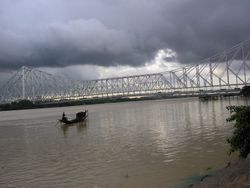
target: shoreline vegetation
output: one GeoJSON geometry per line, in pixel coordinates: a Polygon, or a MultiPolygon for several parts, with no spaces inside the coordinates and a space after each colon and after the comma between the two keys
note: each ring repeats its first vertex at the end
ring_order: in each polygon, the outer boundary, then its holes
{"type": "Polygon", "coordinates": [[[250,156],[247,155],[250,153],[250,106],[228,106],[227,108],[230,112],[231,116],[226,120],[229,122],[233,122],[234,129],[233,134],[227,141],[230,145],[230,154],[236,151],[239,155],[240,160],[236,163],[232,165],[229,162],[225,169],[219,170],[215,175],[207,174],[201,177],[198,182],[188,185],[188,187],[197,188],[222,188],[226,187],[229,188],[233,188],[250,187],[250,156]]]}
{"type": "MultiPolygon", "coordinates": [[[[156,96],[150,96],[137,98],[121,97],[117,97],[97,98],[88,99],[76,100],[61,101],[47,102],[33,102],[29,100],[22,100],[13,102],[6,104],[0,104],[0,111],[18,110],[27,109],[45,108],[56,107],[61,107],[72,106],[83,105],[100,104],[107,103],[128,102],[139,101],[152,100],[167,99],[178,98],[195,97],[191,95],[189,96],[166,96],[159,94],[154,95],[156,96]]],[[[249,97],[250,95],[250,86],[244,86],[241,90],[240,95],[242,96],[249,97]]],[[[212,97],[206,97],[202,96],[200,97],[201,101],[214,100],[216,100],[212,97]]]]}

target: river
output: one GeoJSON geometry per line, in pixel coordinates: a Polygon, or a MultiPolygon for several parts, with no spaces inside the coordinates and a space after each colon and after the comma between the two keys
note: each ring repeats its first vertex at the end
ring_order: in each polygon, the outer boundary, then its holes
{"type": "Polygon", "coordinates": [[[231,159],[227,154],[229,147],[225,139],[232,133],[232,126],[225,120],[230,116],[225,106],[232,105],[242,105],[250,102],[239,98],[230,98],[205,102],[201,102],[196,98],[186,98],[184,99],[174,99],[92,105],[57,108],[38,109],[0,112],[0,187],[25,188],[152,188],[167,188],[176,187],[189,176],[202,172],[208,168],[215,169],[221,168],[231,159]],[[90,112],[87,123],[66,128],[57,123],[63,112],[72,117],[77,112],[86,109],[90,112]]]}

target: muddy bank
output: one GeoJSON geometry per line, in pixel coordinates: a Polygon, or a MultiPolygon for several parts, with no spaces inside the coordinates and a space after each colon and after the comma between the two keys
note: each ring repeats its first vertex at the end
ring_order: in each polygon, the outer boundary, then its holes
{"type": "Polygon", "coordinates": [[[219,171],[214,175],[206,175],[201,178],[200,182],[198,182],[192,185],[187,186],[189,187],[196,188],[246,188],[250,187],[250,157],[246,158],[248,159],[243,159],[233,164],[229,164],[228,166],[223,169],[219,171]]]}

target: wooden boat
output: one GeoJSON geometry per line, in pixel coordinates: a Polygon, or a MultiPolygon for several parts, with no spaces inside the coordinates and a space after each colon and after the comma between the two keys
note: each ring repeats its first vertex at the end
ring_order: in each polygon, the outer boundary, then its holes
{"type": "Polygon", "coordinates": [[[76,118],[74,119],[69,120],[64,114],[63,112],[63,116],[62,119],[59,119],[59,122],[63,123],[67,125],[72,125],[76,123],[85,122],[83,121],[87,120],[88,115],[88,111],[86,109],[83,113],[83,110],[82,112],[78,112],[76,115],[76,118]]]}

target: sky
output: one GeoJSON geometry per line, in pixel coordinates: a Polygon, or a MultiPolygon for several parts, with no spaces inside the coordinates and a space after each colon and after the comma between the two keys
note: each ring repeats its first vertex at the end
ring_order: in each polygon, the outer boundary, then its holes
{"type": "Polygon", "coordinates": [[[240,42],[250,38],[250,0],[244,0],[117,0],[11,0],[0,0],[0,84],[6,81],[10,75],[24,65],[36,67],[51,73],[77,79],[94,79],[135,74],[161,72],[183,64],[189,64],[196,63],[203,59],[228,48],[240,42]]]}

